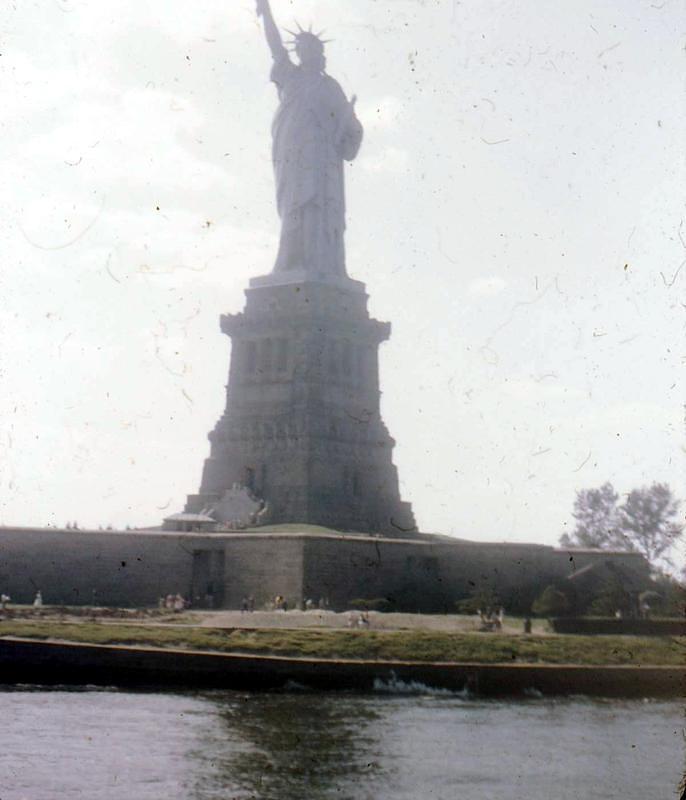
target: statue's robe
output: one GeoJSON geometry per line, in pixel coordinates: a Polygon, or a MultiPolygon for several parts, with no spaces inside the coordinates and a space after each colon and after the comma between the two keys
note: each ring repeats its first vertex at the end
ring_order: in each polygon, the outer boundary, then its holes
{"type": "Polygon", "coordinates": [[[303,270],[307,272],[345,275],[344,233],[345,227],[344,160],[352,161],[357,154],[362,140],[363,130],[339,84],[327,74],[310,72],[291,62],[286,52],[274,64],[270,78],[277,85],[280,102],[273,124],[273,156],[277,193],[277,206],[282,225],[279,249],[274,271],[303,270]]]}

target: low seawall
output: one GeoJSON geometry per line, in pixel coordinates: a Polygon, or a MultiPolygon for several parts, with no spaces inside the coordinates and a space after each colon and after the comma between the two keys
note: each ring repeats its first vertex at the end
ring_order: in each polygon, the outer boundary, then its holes
{"type": "Polygon", "coordinates": [[[423,663],[399,661],[367,661],[311,659],[217,653],[160,648],[36,641],[9,637],[0,641],[0,684],[85,685],[143,687],[249,689],[256,690],[280,689],[295,684],[315,689],[334,690],[339,689],[363,691],[414,683],[454,691],[467,690],[485,696],[515,696],[537,691],[545,695],[582,695],[614,697],[682,697],[686,688],[686,667],[662,666],[608,666],[450,663],[423,663]]]}

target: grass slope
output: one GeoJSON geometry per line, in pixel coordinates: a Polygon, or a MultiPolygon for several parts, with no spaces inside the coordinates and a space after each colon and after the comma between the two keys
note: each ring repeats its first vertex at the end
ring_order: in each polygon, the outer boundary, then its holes
{"type": "Polygon", "coordinates": [[[244,529],[239,532],[246,533],[254,532],[265,533],[299,533],[326,534],[345,535],[345,532],[317,525],[303,524],[285,523],[283,524],[269,525],[244,529]]]}
{"type": "Polygon", "coordinates": [[[0,621],[0,636],[14,636],[38,639],[58,639],[81,643],[159,646],[226,652],[337,659],[402,660],[419,662],[442,661],[492,663],[530,663],[620,665],[684,665],[686,640],[665,637],[595,636],[562,635],[541,637],[488,634],[457,634],[415,631],[265,630],[222,630],[207,628],[171,628],[89,623],[67,623],[0,621]]]}

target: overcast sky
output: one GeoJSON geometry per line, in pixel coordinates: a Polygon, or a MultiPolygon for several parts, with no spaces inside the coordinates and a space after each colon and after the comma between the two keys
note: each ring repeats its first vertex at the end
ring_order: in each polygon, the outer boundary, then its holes
{"type": "MultiPolygon", "coordinates": [[[[366,134],[359,158],[348,170],[348,273],[368,284],[371,314],[394,325],[381,356],[384,417],[395,440],[403,497],[412,502],[421,529],[477,539],[555,543],[569,521],[575,490],[611,480],[619,491],[663,480],[684,497],[683,385],[686,234],[684,203],[684,3],[677,0],[485,0],[462,2],[447,0],[271,0],[277,22],[327,28],[328,70],[358,102],[366,134]]],[[[0,329],[1,341],[0,524],[155,525],[198,488],[208,433],[222,412],[230,344],[217,325],[220,313],[240,311],[248,279],[271,271],[278,233],[270,155],[270,122],[277,103],[267,49],[250,0],[20,0],[0,8],[0,167],[0,329]]]]}

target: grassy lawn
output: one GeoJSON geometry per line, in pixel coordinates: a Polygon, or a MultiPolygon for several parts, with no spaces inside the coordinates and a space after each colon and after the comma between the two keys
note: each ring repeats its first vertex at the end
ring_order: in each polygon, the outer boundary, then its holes
{"type": "Polygon", "coordinates": [[[462,634],[414,631],[292,630],[256,629],[224,631],[210,628],[178,628],[131,626],[125,624],[69,623],[14,621],[0,621],[0,635],[102,644],[131,644],[253,654],[329,658],[498,663],[532,663],[616,665],[620,664],[681,665],[685,664],[686,638],[612,636],[578,636],[570,635],[526,636],[468,633],[462,634]]]}

